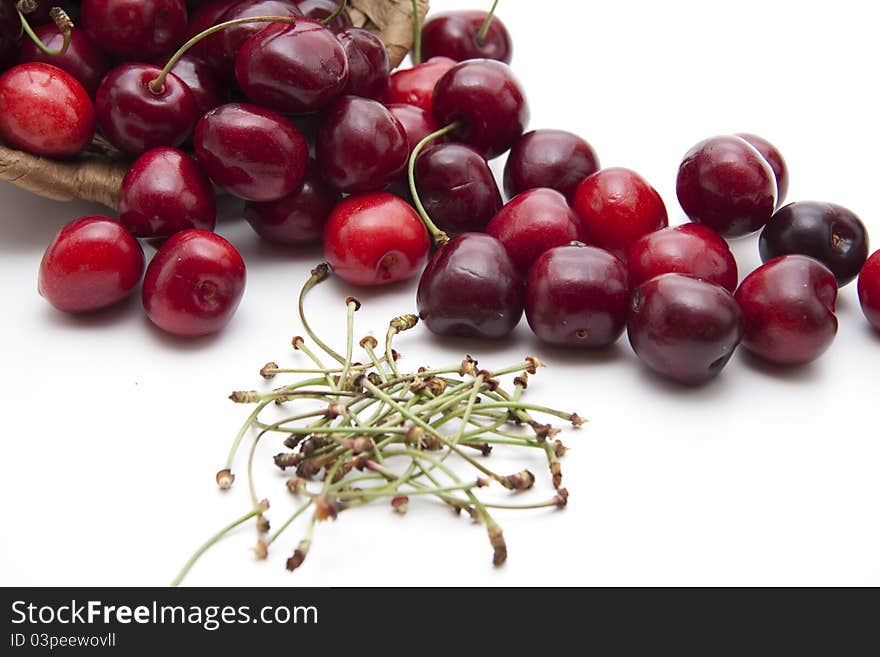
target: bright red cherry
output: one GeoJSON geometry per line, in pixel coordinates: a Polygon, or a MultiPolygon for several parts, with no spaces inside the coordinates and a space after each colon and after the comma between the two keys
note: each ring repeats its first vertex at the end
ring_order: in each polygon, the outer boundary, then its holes
{"type": "Polygon", "coordinates": [[[574,241],[584,242],[586,238],[582,223],[567,203],[564,196],[555,190],[540,188],[536,188],[525,192],[515,197],[500,209],[486,227],[486,232],[502,242],[510,255],[519,272],[524,276],[532,264],[540,255],[551,248],[568,244],[574,241]]]}
{"type": "Polygon", "coordinates": [[[421,140],[439,129],[439,126],[431,113],[413,105],[395,103],[386,105],[387,108],[401,124],[406,135],[410,153],[421,140]]]}
{"type": "Polygon", "coordinates": [[[142,294],[143,305],[150,320],[165,331],[182,337],[196,337],[218,332],[228,324],[238,307],[243,296],[246,282],[245,264],[240,254],[228,241],[212,232],[191,229],[176,233],[163,244],[148,266],[144,280],[142,294]]]}
{"type": "Polygon", "coordinates": [[[787,195],[789,187],[789,172],[787,164],[784,158],[778,148],[766,140],[759,136],[746,133],[736,135],[743,139],[756,148],[772,168],[777,185],[777,208],[781,207],[787,195]]]}
{"type": "Polygon", "coordinates": [[[803,255],[787,255],[770,261],[750,274],[741,284],[735,295],[743,313],[745,334],[743,344],[752,353],[772,363],[783,365],[798,365],[813,361],[827,350],[837,333],[838,323],[835,313],[838,285],[833,273],[817,260],[803,255]]]}
{"type": "Polygon", "coordinates": [[[412,207],[397,197],[385,191],[348,197],[336,206],[326,224],[323,237],[324,257],[335,273],[348,282],[357,285],[381,285],[410,278],[418,273],[426,263],[430,248],[430,239],[426,228],[412,207]]]}
{"type": "Polygon", "coordinates": [[[509,334],[520,321],[523,310],[523,282],[504,247],[498,240],[482,233],[464,233],[454,238],[440,248],[432,257],[420,279],[417,296],[418,314],[430,331],[439,335],[463,337],[500,338],[509,334]]]}
{"type": "Polygon", "coordinates": [[[880,251],[873,254],[866,262],[861,272],[858,282],[858,291],[861,307],[866,317],[875,329],[880,330],[880,251]]]}
{"type": "Polygon", "coordinates": [[[757,149],[740,137],[720,136],[700,142],[688,152],[680,166],[677,183],[677,195],[683,209],[691,220],[708,226],[728,238],[737,237],[760,230],[769,220],[777,204],[776,180],[772,168],[757,149]]]}
{"type": "Polygon", "coordinates": [[[578,136],[566,131],[545,129],[527,132],[515,143],[509,154],[504,171],[504,190],[509,198],[526,190],[539,187],[555,189],[565,195],[569,202],[573,199],[577,186],[587,177],[597,172],[600,168],[598,156],[590,144],[578,136]]]}
{"type": "Polygon", "coordinates": [[[188,14],[184,0],[82,0],[80,16],[80,24],[93,42],[109,54],[122,58],[152,58],[171,51],[181,44],[187,29],[188,14]]]}
{"type": "Polygon", "coordinates": [[[390,103],[415,105],[428,112],[432,112],[432,102],[434,90],[438,81],[442,78],[444,74],[456,65],[456,61],[445,57],[436,57],[411,68],[395,71],[390,77],[389,84],[388,99],[390,103]]]}
{"type": "Polygon", "coordinates": [[[214,229],[216,218],[216,204],[213,189],[209,180],[192,158],[181,151],[167,147],[159,147],[146,152],[137,159],[127,173],[121,186],[119,205],[120,222],[137,237],[148,238],[164,238],[182,230],[196,228],[210,231],[214,229]]]}
{"type": "Polygon", "coordinates": [[[448,57],[456,61],[483,58],[497,60],[509,64],[512,58],[512,41],[508,31],[499,18],[493,16],[484,38],[480,39],[479,34],[487,17],[487,11],[471,10],[439,14],[426,21],[422,28],[422,54],[427,58],[438,56],[448,57]]]}
{"type": "Polygon", "coordinates": [[[604,250],[579,244],[556,247],[545,252],[535,261],[527,274],[525,292],[525,309],[528,322],[533,332],[544,341],[555,345],[592,348],[605,347],[617,341],[626,325],[630,294],[626,265],[619,258],[604,250]]]}
{"type": "Polygon", "coordinates": [[[461,122],[460,127],[451,133],[453,138],[476,148],[489,160],[507,151],[521,137],[529,118],[529,110],[524,91],[508,66],[495,60],[479,59],[464,61],[448,71],[437,84],[434,91],[433,106],[434,115],[443,126],[457,121],[461,122]]]}
{"type": "MultiPolygon", "coordinates": [[[[340,2],[345,0],[298,0],[296,4],[306,17],[310,18],[317,21],[322,21],[335,13],[338,8],[340,2]]],[[[347,11],[341,11],[328,26],[333,32],[339,33],[352,27],[352,23],[347,11]]]]}
{"type": "Polygon", "coordinates": [[[345,50],[349,66],[349,79],[343,93],[365,97],[383,102],[387,96],[390,76],[390,64],[386,47],[380,38],[367,30],[359,28],[349,28],[337,34],[337,38],[345,50]]]}
{"type": "Polygon", "coordinates": [[[683,274],[719,285],[731,292],[735,292],[738,281],[738,269],[736,261],[726,241],[715,231],[701,224],[689,223],[683,225],[659,230],[643,236],[628,248],[627,261],[631,284],[635,287],[657,276],[668,273],[683,274]]]}
{"type": "MultiPolygon", "coordinates": [[[[214,71],[205,61],[187,52],[177,62],[170,71],[179,78],[190,90],[196,104],[198,116],[200,116],[223,103],[225,96],[214,71]]],[[[171,56],[158,59],[158,65],[164,67],[171,56]]]]}
{"type": "Polygon", "coordinates": [[[102,216],[86,216],[73,221],[62,228],[44,254],[39,270],[38,292],[57,309],[72,313],[85,313],[108,307],[127,297],[137,285],[144,271],[144,256],[140,245],[126,229],[113,219],[102,216]]]}
{"type": "MultiPolygon", "coordinates": [[[[101,80],[110,67],[110,60],[90,40],[79,28],[75,27],[71,30],[69,48],[61,55],[49,55],[39,49],[31,39],[25,38],[22,42],[20,57],[20,62],[41,62],[56,66],[68,72],[79,81],[90,95],[94,95],[101,80]]],[[[56,51],[62,47],[64,37],[53,22],[33,28],[35,33],[49,49],[56,51]]]]}
{"type": "Polygon", "coordinates": [[[95,128],[95,111],[89,95],[80,83],[68,73],[52,65],[34,62],[17,65],[0,75],[0,140],[10,146],[36,155],[63,158],[76,155],[91,143],[95,128]]]}
{"type": "Polygon", "coordinates": [[[288,195],[299,185],[305,173],[309,158],[307,141],[298,129],[282,115],[255,105],[233,103],[220,106],[204,115],[197,124],[194,136],[194,145],[199,163],[213,181],[237,196],[252,201],[273,201],[288,195]]]}

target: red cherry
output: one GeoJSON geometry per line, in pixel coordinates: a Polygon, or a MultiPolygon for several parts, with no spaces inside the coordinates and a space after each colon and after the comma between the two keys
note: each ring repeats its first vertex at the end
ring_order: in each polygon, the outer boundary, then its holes
{"type": "Polygon", "coordinates": [[[72,313],[90,312],[113,305],[128,296],[138,284],[144,271],[144,254],[136,239],[114,220],[103,216],[87,216],[73,221],[62,228],[45,252],[39,269],[38,292],[57,309],[72,313]]]}
{"type": "Polygon", "coordinates": [[[761,137],[752,134],[744,133],[736,135],[743,139],[756,148],[772,168],[777,184],[777,208],[781,208],[787,195],[789,187],[789,173],[786,161],[777,147],[761,137]]]}
{"type": "Polygon", "coordinates": [[[308,162],[308,145],[306,139],[294,125],[282,115],[255,105],[233,103],[220,106],[204,115],[197,124],[194,136],[194,144],[199,163],[213,181],[237,196],[252,201],[273,201],[289,194],[299,185],[305,173],[308,162]]]}
{"type": "Polygon", "coordinates": [[[246,280],[245,264],[240,254],[228,241],[212,232],[192,229],[176,233],[163,244],[148,266],[144,280],[142,297],[145,310],[150,320],[165,331],[179,336],[194,337],[215,333],[227,325],[237,309],[243,296],[246,280]]]}
{"type": "Polygon", "coordinates": [[[214,229],[216,218],[216,206],[213,189],[207,177],[192,158],[181,151],[167,147],[159,147],[146,152],[137,159],[127,173],[121,186],[119,205],[120,222],[137,237],[148,238],[163,238],[185,229],[196,228],[210,231],[214,229]]]}
{"type": "Polygon", "coordinates": [[[80,25],[95,44],[112,55],[122,58],[152,58],[171,51],[182,43],[187,27],[187,10],[184,0],[83,0],[80,15],[80,25]]]}
{"type": "Polygon", "coordinates": [[[336,206],[326,224],[323,237],[324,257],[335,273],[348,282],[357,285],[380,285],[411,278],[425,266],[430,248],[430,239],[424,224],[410,205],[390,193],[379,192],[348,197],[336,206]]]}
{"type": "Polygon", "coordinates": [[[573,207],[582,220],[586,233],[588,243],[601,247],[623,257],[630,245],[644,235],[668,225],[668,215],[661,197],[646,180],[633,171],[622,168],[611,168],[597,172],[580,183],[575,192],[573,207]]]}
{"type": "MultiPolygon", "coordinates": [[[[213,69],[203,60],[186,52],[171,69],[171,73],[177,76],[189,88],[196,104],[198,117],[223,103],[224,95],[213,69]]],[[[166,65],[171,56],[158,59],[157,64],[162,67],[166,65]]]]}
{"type": "Polygon", "coordinates": [[[437,83],[447,72],[456,65],[456,61],[445,57],[435,57],[409,69],[398,70],[391,75],[389,82],[388,99],[390,103],[415,105],[428,112],[432,112],[432,102],[434,90],[437,83]]]}
{"type": "MultiPolygon", "coordinates": [[[[296,4],[305,16],[317,21],[322,21],[331,15],[335,13],[338,8],[339,4],[342,0],[298,0],[296,4]]],[[[352,27],[351,19],[346,11],[341,11],[327,27],[334,32],[339,33],[352,27]]]]}
{"type": "Polygon", "coordinates": [[[504,190],[509,198],[526,190],[539,187],[555,189],[565,195],[568,200],[572,201],[577,186],[586,178],[599,170],[599,159],[592,147],[584,140],[570,132],[544,129],[532,131],[525,134],[517,141],[511,150],[504,168],[504,190]]]}
{"type": "Polygon", "coordinates": [[[390,75],[390,63],[385,45],[379,37],[365,29],[357,28],[350,28],[337,34],[337,38],[345,51],[349,66],[349,79],[343,93],[360,96],[382,101],[387,97],[390,75]]]}
{"type": "MultiPolygon", "coordinates": [[[[90,95],[94,95],[101,80],[110,67],[110,63],[106,56],[99,50],[79,28],[75,27],[71,30],[69,48],[61,55],[49,55],[39,49],[31,39],[24,39],[21,47],[20,62],[41,62],[56,66],[68,72],[79,81],[90,95]]],[[[34,32],[50,50],[59,51],[65,39],[54,23],[34,27],[34,32]]]]}
{"type": "Polygon", "coordinates": [[[431,113],[413,105],[395,103],[386,105],[387,108],[401,124],[406,135],[410,153],[421,140],[439,129],[439,126],[431,113]]]}
{"type": "Polygon", "coordinates": [[[568,244],[574,241],[584,242],[585,232],[578,217],[568,205],[563,195],[554,190],[542,188],[527,191],[515,197],[500,209],[486,227],[486,232],[502,242],[518,270],[524,275],[535,260],[543,253],[551,248],[568,244]]]}
{"type": "Polygon", "coordinates": [[[481,41],[477,37],[487,17],[487,11],[471,10],[439,14],[426,21],[422,28],[422,52],[424,57],[446,56],[456,61],[483,58],[497,60],[509,64],[512,58],[512,41],[508,31],[499,18],[493,16],[485,36],[481,41]]]}
{"type": "Polygon", "coordinates": [[[880,331],[880,250],[869,257],[862,269],[858,282],[858,291],[861,307],[866,317],[873,327],[880,331]]]}
{"type": "Polygon", "coordinates": [[[82,85],[70,74],[54,66],[42,63],[25,63],[13,67],[0,76],[0,139],[10,146],[36,155],[63,158],[77,155],[91,142],[95,128],[95,111],[91,100],[82,85]]]}

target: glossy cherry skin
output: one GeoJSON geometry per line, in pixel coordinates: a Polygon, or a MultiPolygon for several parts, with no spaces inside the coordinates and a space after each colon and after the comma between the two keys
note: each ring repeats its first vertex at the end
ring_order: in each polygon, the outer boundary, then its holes
{"type": "MultiPolygon", "coordinates": [[[[336,0],[298,0],[297,5],[305,16],[317,21],[322,21],[334,13],[338,7],[339,2],[336,0]]],[[[336,16],[328,26],[331,31],[338,33],[348,29],[352,27],[352,22],[346,10],[336,16]]]]}
{"type": "Polygon", "coordinates": [[[578,185],[586,178],[600,170],[599,158],[591,145],[578,136],[563,130],[542,129],[526,133],[515,143],[509,154],[504,171],[504,192],[510,197],[532,188],[543,187],[555,189],[564,195],[571,202],[578,185]]]}
{"type": "Polygon", "coordinates": [[[234,103],[220,106],[204,115],[197,124],[194,136],[194,145],[199,163],[213,181],[238,197],[252,201],[273,201],[288,195],[299,185],[305,173],[309,157],[307,141],[300,131],[282,115],[255,105],[234,103]]]}
{"type": "Polygon", "coordinates": [[[636,288],[632,296],[627,326],[629,340],[639,359],[655,372],[682,384],[695,385],[707,382],[718,375],[730,359],[743,336],[742,314],[733,296],[726,289],[711,283],[675,273],[655,277],[636,288]]]}
{"type": "Polygon", "coordinates": [[[367,286],[387,284],[413,277],[425,266],[430,248],[430,238],[423,223],[411,206],[398,197],[385,191],[347,197],[333,209],[325,226],[323,240],[324,257],[335,273],[349,283],[367,286]]]}
{"type": "Polygon", "coordinates": [[[337,38],[342,45],[347,57],[349,68],[349,79],[343,93],[365,97],[380,101],[384,101],[388,94],[390,74],[390,64],[386,48],[381,39],[367,30],[359,28],[350,28],[337,34],[337,38]]]}
{"type": "Polygon", "coordinates": [[[111,55],[122,58],[152,58],[173,50],[182,43],[187,29],[188,14],[184,0],[83,0],[81,4],[80,24],[93,43],[111,55]]]}
{"type": "Polygon", "coordinates": [[[178,146],[188,137],[197,117],[197,107],[194,97],[184,82],[171,73],[166,77],[161,93],[155,93],[149,86],[162,71],[159,67],[146,64],[123,64],[113,69],[105,76],[98,89],[95,100],[95,107],[98,124],[107,139],[120,150],[132,155],[138,155],[152,148],[160,146],[178,146]]]}
{"type": "Polygon", "coordinates": [[[0,76],[0,140],[11,147],[36,155],[61,158],[71,157],[79,153],[91,142],[95,128],[95,111],[88,93],[74,77],[59,68],[43,63],[25,63],[13,67],[0,76]]]}
{"type": "Polygon", "coordinates": [[[430,331],[438,335],[462,337],[501,338],[511,333],[521,319],[523,311],[523,282],[504,247],[496,238],[480,233],[463,233],[442,246],[431,258],[420,279],[417,295],[418,314],[430,331]]]}
{"type": "Polygon", "coordinates": [[[194,229],[177,232],[163,244],[147,267],[142,290],[143,307],[151,321],[166,332],[183,337],[198,337],[218,332],[228,324],[240,304],[246,286],[246,270],[244,261],[233,245],[215,233],[194,229]]]}
{"type": "Polygon", "coordinates": [[[485,231],[489,222],[501,208],[503,203],[495,178],[488,164],[476,150],[461,143],[434,144],[421,152],[415,166],[415,181],[417,190],[428,215],[438,228],[450,234],[485,231]]]}
{"type": "Polygon", "coordinates": [[[857,278],[869,254],[869,243],[867,230],[856,214],[836,204],[805,201],[788,204],[775,213],[762,232],[759,241],[759,250],[763,263],[786,254],[800,254],[810,256],[820,261],[834,273],[841,288],[857,278]]]}
{"type": "Polygon", "coordinates": [[[743,312],[745,334],[743,344],[750,352],[772,363],[783,365],[798,365],[808,363],[818,358],[828,349],[837,333],[838,323],[835,313],[838,285],[833,273],[817,260],[804,255],[787,255],[770,261],[747,276],[738,289],[735,296],[743,312]]]}
{"type": "Polygon", "coordinates": [[[626,325],[630,296],[627,269],[622,260],[609,252],[580,244],[552,248],[545,252],[537,259],[528,272],[525,289],[525,313],[532,331],[546,343],[563,346],[593,348],[605,347],[617,341],[626,325]]]}
{"type": "Polygon", "coordinates": [[[291,113],[309,113],[321,110],[342,92],[349,79],[348,61],[345,50],[332,32],[315,21],[300,19],[294,24],[274,23],[267,26],[244,43],[235,60],[236,79],[245,95],[254,102],[279,111],[291,113]]]}
{"type": "Polygon", "coordinates": [[[318,132],[316,143],[316,155],[321,176],[339,191],[347,193],[358,193],[382,189],[402,173],[407,162],[409,150],[406,134],[402,125],[386,107],[374,100],[348,95],[340,98],[331,105],[326,112],[318,132]]]}
{"type": "Polygon", "coordinates": [[[413,105],[395,103],[386,105],[387,109],[397,118],[403,128],[406,135],[410,154],[421,140],[439,129],[439,126],[431,113],[413,105]]]}
{"type": "Polygon", "coordinates": [[[540,188],[527,191],[515,197],[502,207],[490,221],[485,231],[502,242],[518,270],[524,277],[534,261],[543,253],[551,248],[568,244],[574,241],[583,242],[587,239],[580,220],[567,203],[564,196],[555,190],[540,188]]]}
{"type": "Polygon", "coordinates": [[[244,217],[261,237],[270,242],[287,246],[304,246],[321,243],[324,227],[331,212],[340,199],[340,195],[317,175],[314,166],[310,166],[302,181],[294,191],[278,200],[260,203],[256,202],[249,202],[245,205],[244,217]]]}
{"type": "Polygon", "coordinates": [[[734,256],[725,240],[715,231],[701,224],[690,223],[660,230],[645,235],[631,245],[626,253],[631,285],[635,287],[657,276],[668,273],[676,273],[707,281],[723,287],[732,293],[736,290],[738,279],[738,267],[734,256]]]}
{"type": "Polygon", "coordinates": [[[119,207],[120,222],[137,238],[164,238],[182,230],[194,228],[210,231],[214,229],[216,218],[216,204],[213,189],[208,178],[193,159],[184,152],[168,147],[160,147],[147,151],[135,161],[125,176],[120,190],[119,207]]]}
{"type": "MultiPolygon", "coordinates": [[[[171,70],[189,89],[196,104],[198,117],[223,103],[225,97],[214,71],[205,61],[186,52],[177,62],[171,70]]],[[[164,57],[159,60],[158,65],[163,67],[171,57],[164,57]]]]}
{"type": "Polygon", "coordinates": [[[415,105],[428,112],[433,112],[433,95],[437,82],[452,68],[457,65],[454,59],[435,57],[409,69],[396,70],[390,77],[389,83],[388,98],[390,103],[415,105]]]}
{"type": "Polygon", "coordinates": [[[703,141],[692,148],[686,155],[678,170],[677,195],[685,214],[693,221],[705,224],[727,238],[739,237],[761,229],[769,220],[776,206],[777,193],[775,176],[770,165],[756,149],[743,139],[733,136],[720,136],[703,141]]]}
{"type": "MultiPolygon", "coordinates": [[[[40,50],[31,39],[25,38],[21,44],[20,62],[41,62],[53,65],[66,71],[78,80],[90,95],[94,95],[101,80],[110,67],[110,60],[90,40],[80,28],[74,27],[71,31],[71,39],[67,50],[62,55],[49,55],[40,50]]],[[[49,49],[58,50],[62,47],[63,37],[55,24],[51,23],[34,28],[35,33],[49,49]]]]}
{"type": "Polygon", "coordinates": [[[858,291],[861,307],[865,316],[875,329],[880,330],[880,251],[873,254],[866,262],[861,272],[858,282],[858,291]]]}
{"type": "Polygon", "coordinates": [[[477,37],[487,16],[487,12],[478,10],[471,10],[445,13],[434,16],[425,22],[422,28],[422,53],[425,58],[443,56],[458,61],[483,58],[497,60],[509,64],[513,53],[512,40],[507,29],[497,16],[493,16],[484,40],[480,42],[477,37]]]}
{"type": "Polygon", "coordinates": [[[476,148],[489,160],[505,152],[521,137],[529,119],[529,110],[524,91],[508,66],[495,60],[479,59],[464,61],[448,71],[436,85],[432,103],[435,117],[441,125],[447,125],[455,121],[461,121],[461,127],[451,133],[453,138],[476,148]]]}
{"type": "Polygon", "coordinates": [[[98,310],[117,303],[129,295],[137,285],[144,271],[144,254],[138,242],[121,224],[110,218],[102,216],[86,216],[73,221],[63,227],[46,250],[39,268],[38,292],[56,308],[65,312],[82,313],[98,310]]]}
{"type": "Polygon", "coordinates": [[[777,185],[777,199],[776,208],[781,207],[787,195],[790,183],[788,166],[784,158],[778,148],[762,137],[753,134],[745,133],[740,133],[737,136],[745,140],[758,150],[772,168],[777,185]]]}

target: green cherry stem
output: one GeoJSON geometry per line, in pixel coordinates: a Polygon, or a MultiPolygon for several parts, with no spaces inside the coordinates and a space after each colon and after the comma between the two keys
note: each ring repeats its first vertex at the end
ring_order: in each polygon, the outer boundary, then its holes
{"type": "Polygon", "coordinates": [[[333,12],[319,22],[324,26],[327,27],[342,14],[342,12],[346,9],[348,0],[342,0],[338,2],[337,8],[333,12]]]}
{"type": "Polygon", "coordinates": [[[325,262],[315,267],[311,272],[311,276],[301,290],[298,303],[298,310],[299,316],[304,328],[311,339],[328,355],[344,367],[345,365],[345,359],[339,354],[324,343],[313,331],[305,315],[304,308],[304,301],[307,294],[314,286],[328,278],[330,274],[330,268],[325,262]]]}
{"type": "Polygon", "coordinates": [[[61,9],[56,7],[50,11],[50,15],[61,33],[63,38],[62,46],[57,50],[50,49],[46,45],[33,30],[23,12],[18,7],[18,12],[20,19],[22,30],[42,52],[50,56],[60,56],[66,53],[70,45],[71,37],[71,32],[74,25],[68,14],[61,9]]]}
{"type": "Polygon", "coordinates": [[[421,62],[421,27],[420,10],[418,0],[412,0],[413,14],[413,42],[412,57],[414,65],[419,65],[421,62]]]}
{"type": "Polygon", "coordinates": [[[428,135],[418,143],[411,153],[408,163],[408,179],[410,191],[417,211],[436,245],[441,246],[450,240],[445,232],[439,229],[431,220],[419,196],[415,182],[415,164],[419,155],[425,146],[434,140],[440,138],[461,127],[461,121],[454,122],[428,135]]]}
{"type": "Polygon", "coordinates": [[[498,0],[494,0],[493,4],[484,21],[476,37],[476,41],[479,46],[482,46],[484,42],[493,19],[498,4],[498,0]]]}

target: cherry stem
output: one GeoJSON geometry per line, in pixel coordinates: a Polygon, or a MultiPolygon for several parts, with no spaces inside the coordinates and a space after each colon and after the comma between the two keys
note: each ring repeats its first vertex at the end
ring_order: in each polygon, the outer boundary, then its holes
{"type": "Polygon", "coordinates": [[[413,43],[412,56],[413,64],[417,66],[421,63],[421,27],[420,10],[418,0],[412,0],[413,12],[413,43]]]}
{"type": "Polygon", "coordinates": [[[295,25],[297,18],[288,16],[261,16],[234,19],[217,24],[204,30],[191,38],[182,45],[167,62],[158,76],[148,85],[150,90],[157,95],[163,93],[165,80],[167,76],[187,51],[203,39],[229,27],[242,24],[253,23],[282,23],[295,25]]]}
{"type": "Polygon", "coordinates": [[[498,4],[498,0],[494,0],[493,4],[484,21],[476,37],[477,44],[482,47],[493,19],[498,4]]]}
{"type": "Polygon", "coordinates": [[[346,8],[348,0],[341,0],[338,4],[337,8],[330,14],[319,22],[326,27],[330,25],[335,19],[339,17],[346,8]]]}
{"type": "Polygon", "coordinates": [[[57,50],[52,50],[35,34],[23,12],[18,8],[21,25],[24,32],[42,52],[50,56],[60,56],[66,53],[70,45],[72,29],[74,25],[72,21],[63,9],[56,7],[50,11],[50,15],[63,37],[63,42],[61,48],[57,50]]]}
{"type": "Polygon", "coordinates": [[[415,166],[417,158],[425,146],[434,140],[440,138],[461,127],[461,121],[456,121],[428,135],[419,142],[412,151],[408,164],[408,179],[410,191],[417,211],[436,245],[441,246],[449,241],[449,237],[432,222],[419,196],[415,181],[415,166]]]}

